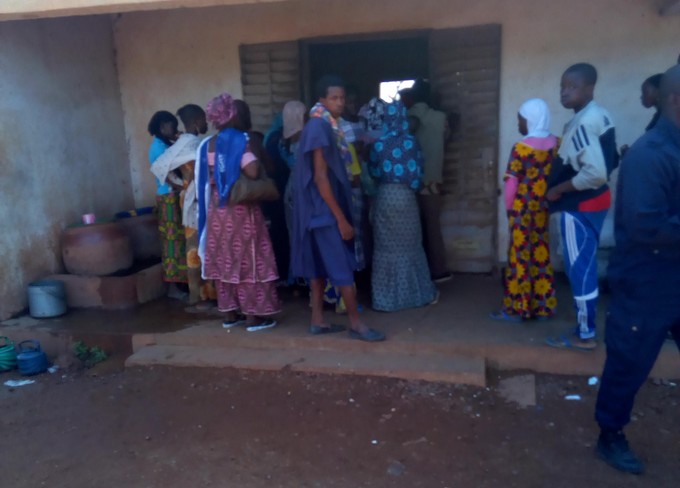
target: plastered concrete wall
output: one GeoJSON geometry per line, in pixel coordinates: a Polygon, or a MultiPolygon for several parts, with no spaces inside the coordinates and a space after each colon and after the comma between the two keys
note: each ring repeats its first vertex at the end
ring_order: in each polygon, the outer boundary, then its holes
{"type": "MultiPolygon", "coordinates": [[[[186,102],[204,103],[215,94],[225,89],[238,96],[241,92],[238,47],[241,43],[273,42],[320,36],[429,28],[436,29],[494,23],[503,24],[502,54],[499,181],[511,146],[519,137],[516,127],[516,112],[521,102],[530,97],[545,97],[553,111],[553,130],[558,134],[571,115],[559,105],[559,80],[564,69],[573,62],[587,61],[596,65],[601,74],[595,98],[611,111],[617,125],[620,143],[631,143],[641,134],[652,114],[640,107],[639,86],[648,75],[664,70],[674,63],[680,50],[680,16],[661,17],[658,12],[664,0],[572,0],[566,4],[556,0],[301,0],[276,4],[125,14],[115,23],[115,38],[119,56],[119,68],[135,198],[137,204],[148,204],[153,200],[154,188],[145,154],[150,140],[144,129],[150,116],[157,109],[175,110],[186,102]]],[[[507,242],[505,215],[501,210],[499,220],[498,258],[503,261],[507,242]]]]}
{"type": "Polygon", "coordinates": [[[62,268],[58,236],[65,226],[78,220],[83,213],[94,212],[103,217],[110,216],[116,211],[131,208],[133,203],[118,81],[115,67],[111,23],[107,17],[0,23],[0,203],[0,219],[3,229],[0,233],[0,320],[22,310],[26,305],[26,286],[30,281],[54,273],[62,268]]]}

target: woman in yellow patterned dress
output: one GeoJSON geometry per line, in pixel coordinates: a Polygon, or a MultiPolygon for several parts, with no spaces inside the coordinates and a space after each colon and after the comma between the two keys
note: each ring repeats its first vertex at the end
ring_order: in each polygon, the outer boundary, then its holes
{"type": "Polygon", "coordinates": [[[504,197],[509,224],[510,245],[508,255],[508,265],[505,270],[503,307],[490,315],[493,319],[517,322],[530,319],[546,319],[553,316],[557,303],[555,295],[553,271],[550,261],[549,244],[549,223],[548,204],[545,198],[547,179],[558,150],[559,139],[550,133],[550,113],[546,102],[540,99],[530,99],[521,106],[518,115],[518,128],[524,138],[513,146],[506,173],[504,197]]]}

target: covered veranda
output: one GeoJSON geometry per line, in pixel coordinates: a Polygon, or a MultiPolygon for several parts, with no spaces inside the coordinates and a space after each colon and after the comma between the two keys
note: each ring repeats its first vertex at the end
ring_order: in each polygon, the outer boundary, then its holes
{"type": "MultiPolygon", "coordinates": [[[[640,135],[650,116],[638,103],[639,85],[649,74],[663,70],[677,59],[676,33],[680,18],[676,1],[657,0],[637,1],[603,0],[597,3],[580,0],[564,13],[563,22],[553,23],[553,12],[534,0],[469,2],[462,0],[371,0],[288,0],[284,1],[222,0],[8,0],[0,3],[0,89],[0,111],[4,129],[0,135],[0,156],[5,168],[0,204],[0,213],[6,229],[1,236],[0,320],[18,315],[27,307],[26,288],[30,282],[62,271],[60,233],[87,212],[107,217],[122,211],[153,204],[155,189],[147,158],[149,136],[145,128],[151,114],[160,109],[174,110],[187,102],[202,103],[224,89],[238,96],[247,96],[240,47],[267,44],[300,44],[301,40],[332,39],[402,32],[439,33],[427,41],[433,55],[451,51],[447,32],[493,26],[495,46],[460,50],[460,60],[436,59],[428,69],[437,71],[446,87],[450,87],[465,122],[451,145],[446,178],[451,191],[443,211],[447,249],[455,271],[487,271],[504,259],[508,230],[496,192],[507,152],[516,139],[516,110],[523,99],[540,96],[549,102],[554,114],[553,130],[557,133],[570,114],[560,106],[557,91],[560,74],[566,65],[587,58],[602,72],[596,98],[614,114],[619,144],[630,144],[640,135]],[[562,42],[578,30],[578,42],[562,42]],[[483,144],[477,135],[488,132],[483,144]]],[[[276,83],[285,64],[272,59],[269,74],[276,83]]],[[[274,91],[266,97],[273,107],[285,101],[274,91]]]]}
{"type": "MultiPolygon", "coordinates": [[[[346,335],[312,336],[307,333],[309,311],[306,297],[282,293],[285,303],[277,328],[252,334],[242,329],[226,330],[221,327],[221,316],[217,311],[197,313],[177,301],[162,299],[128,311],[75,310],[60,318],[38,320],[25,316],[0,323],[0,335],[7,335],[18,341],[27,338],[39,338],[52,358],[65,353],[76,339],[100,346],[129,366],[167,365],[197,367],[230,367],[261,370],[289,369],[303,372],[376,375],[409,379],[485,385],[493,371],[514,370],[573,375],[600,375],[605,357],[605,348],[603,343],[593,352],[554,349],[543,344],[546,337],[567,332],[575,322],[568,286],[562,276],[558,276],[558,314],[554,319],[543,322],[510,323],[494,321],[487,316],[499,303],[501,294],[498,278],[490,276],[459,274],[452,281],[441,286],[442,298],[437,305],[391,313],[374,312],[366,307],[362,313],[367,322],[387,332],[388,341],[377,344],[368,344],[349,339],[346,335]]],[[[678,352],[669,340],[658,360],[652,376],[665,379],[680,377],[677,366],[678,352]]],[[[605,324],[606,293],[600,307],[598,324],[605,324]]],[[[336,316],[329,309],[327,318],[337,323],[346,323],[346,317],[336,316]]],[[[600,331],[600,342],[604,333],[603,326],[600,331]]]]}
{"type": "MultiPolygon", "coordinates": [[[[393,1],[309,0],[268,1],[240,0],[7,0],[0,5],[0,44],[0,86],[5,94],[0,101],[6,129],[0,136],[0,160],[7,163],[0,208],[6,230],[1,237],[0,318],[12,317],[26,308],[25,284],[62,268],[58,238],[64,227],[89,209],[104,214],[148,204],[153,198],[153,181],[148,170],[146,122],[153,111],[202,101],[225,88],[242,95],[239,45],[317,37],[421,29],[445,29],[496,23],[502,27],[498,117],[498,160],[502,160],[516,137],[516,109],[521,100],[535,95],[549,100],[555,111],[555,131],[571,115],[558,106],[557,85],[563,66],[587,56],[603,73],[598,99],[613,110],[621,143],[630,143],[638,136],[649,118],[637,101],[640,81],[650,74],[666,68],[677,58],[678,1],[627,1],[622,9],[618,0],[578,1],[559,24],[552,22],[554,13],[535,0],[466,2],[400,0],[396,9],[393,1]],[[573,44],[562,41],[578,25],[581,34],[573,44]],[[40,126],[41,137],[34,137],[36,120],[58,121],[40,126]],[[367,13],[360,20],[347,9],[349,4],[367,13]],[[168,32],[174,43],[171,49],[157,32],[168,32]],[[589,12],[589,22],[581,23],[583,10],[589,12]],[[252,21],[268,28],[250,29],[252,21]],[[617,19],[610,15],[616,6],[617,19]]],[[[127,311],[74,310],[62,318],[39,321],[22,316],[2,323],[3,333],[17,339],[40,337],[51,355],[65,351],[78,336],[126,356],[144,349],[148,363],[181,359],[185,365],[200,362],[208,349],[215,364],[242,367],[284,367],[357,372],[365,357],[361,372],[423,376],[422,371],[439,371],[429,378],[454,378],[455,365],[446,361],[460,357],[462,368],[478,383],[488,367],[582,374],[599,374],[604,357],[603,345],[592,354],[546,348],[544,337],[564,332],[575,324],[567,287],[561,282],[559,316],[548,322],[517,325],[490,321],[487,314],[501,303],[499,278],[461,274],[442,288],[442,299],[437,306],[389,314],[364,311],[367,322],[386,331],[390,340],[380,345],[361,344],[343,336],[313,337],[306,335],[307,300],[288,296],[279,328],[255,335],[239,330],[228,333],[221,329],[219,316],[187,313],[179,303],[162,300],[127,311]],[[388,358],[401,365],[418,365],[417,373],[386,366],[388,358]],[[199,351],[173,350],[161,348],[192,347],[199,351]],[[241,350],[230,356],[223,349],[241,350]]],[[[659,376],[678,376],[676,351],[667,347],[654,373],[659,376]]],[[[494,234],[492,252],[501,261],[507,238],[501,211],[494,234]]],[[[497,162],[481,158],[459,162],[464,166],[483,165],[493,178],[497,162]]],[[[462,238],[453,252],[474,254],[480,246],[462,238]]],[[[464,214],[449,206],[452,225],[464,214]]],[[[467,133],[460,140],[474,146],[467,133]]],[[[599,324],[605,323],[601,306],[599,324]]]]}

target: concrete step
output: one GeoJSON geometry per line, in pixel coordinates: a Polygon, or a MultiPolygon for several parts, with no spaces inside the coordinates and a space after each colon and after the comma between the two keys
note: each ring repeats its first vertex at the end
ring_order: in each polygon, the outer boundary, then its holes
{"type": "Polygon", "coordinates": [[[226,348],[241,347],[256,349],[271,349],[275,350],[288,349],[337,351],[393,352],[417,354],[423,352],[438,352],[442,354],[450,354],[449,344],[442,344],[439,350],[436,343],[404,340],[389,340],[378,343],[369,343],[353,340],[345,333],[315,336],[308,334],[304,326],[295,328],[289,327],[251,333],[241,328],[226,330],[214,321],[205,323],[174,332],[157,334],[134,334],[132,340],[134,350],[150,345],[165,345],[226,348]]]}
{"type": "MultiPolygon", "coordinates": [[[[482,341],[462,338],[455,339],[438,337],[432,333],[422,334],[418,331],[402,330],[388,334],[388,340],[380,343],[367,343],[350,339],[345,333],[322,336],[314,336],[307,334],[305,325],[286,326],[260,332],[250,333],[241,328],[225,330],[214,320],[196,321],[193,326],[175,332],[154,334],[134,334],[132,338],[132,350],[138,351],[147,346],[188,346],[207,349],[216,348],[227,352],[239,348],[276,351],[295,351],[302,355],[320,352],[331,354],[354,353],[361,355],[386,354],[408,355],[415,357],[465,357],[482,358],[489,368],[500,370],[528,370],[540,373],[571,375],[601,375],[606,355],[605,347],[599,347],[597,351],[585,353],[580,351],[552,349],[546,346],[543,341],[508,335],[499,338],[491,336],[482,341]]],[[[677,351],[670,341],[664,347],[651,376],[657,378],[678,378],[677,351]]],[[[512,330],[518,335],[522,330],[512,330]]]]}
{"type": "Polygon", "coordinates": [[[368,354],[363,351],[340,350],[332,351],[291,349],[287,350],[257,349],[241,347],[199,347],[184,345],[151,345],[137,350],[126,362],[126,367],[161,365],[184,367],[206,367],[221,368],[228,367],[244,369],[277,371],[286,368],[293,371],[321,373],[388,377],[404,379],[486,386],[486,376],[485,359],[479,358],[431,354],[424,355],[390,352],[375,352],[368,354]]]}

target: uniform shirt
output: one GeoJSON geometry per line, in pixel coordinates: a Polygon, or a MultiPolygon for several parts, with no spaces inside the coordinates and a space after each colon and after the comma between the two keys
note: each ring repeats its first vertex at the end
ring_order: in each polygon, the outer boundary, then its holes
{"type": "Polygon", "coordinates": [[[421,147],[424,159],[423,182],[426,185],[443,182],[444,148],[444,138],[446,127],[446,116],[443,112],[435,110],[430,107],[425,103],[421,102],[415,104],[409,109],[408,114],[411,117],[416,117],[419,121],[419,126],[416,133],[416,137],[421,147]]]}
{"type": "MultiPolygon", "coordinates": [[[[661,117],[655,128],[644,134],[628,151],[622,163],[618,179],[615,227],[616,246],[611,255],[609,273],[612,280],[643,280],[662,283],[680,282],[680,127],[676,126],[667,118],[661,117]]],[[[679,293],[676,286],[648,286],[650,294],[679,293]]]]}

